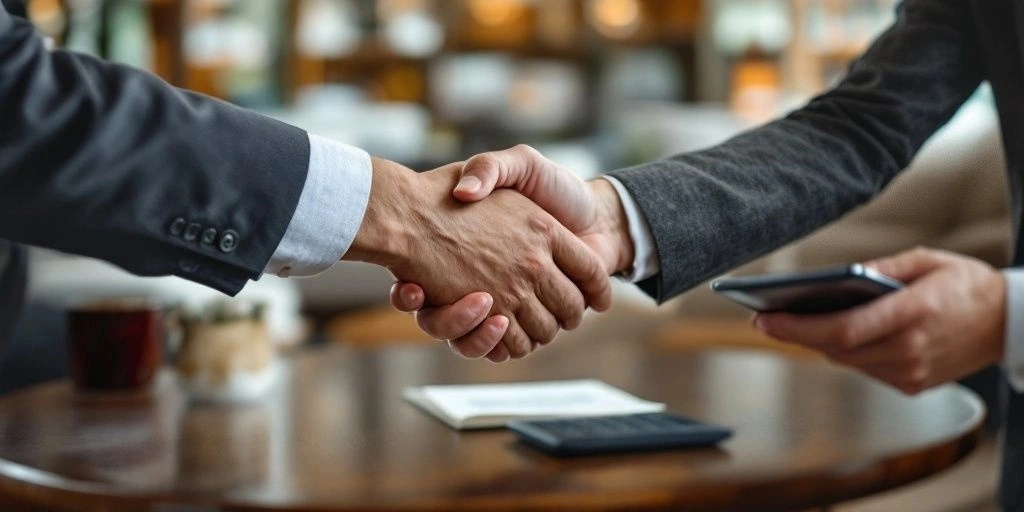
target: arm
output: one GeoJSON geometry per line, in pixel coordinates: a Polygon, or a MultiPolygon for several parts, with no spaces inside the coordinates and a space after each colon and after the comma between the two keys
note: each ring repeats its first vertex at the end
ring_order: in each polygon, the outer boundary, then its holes
{"type": "MultiPolygon", "coordinates": [[[[466,205],[455,200],[449,193],[459,178],[463,165],[456,163],[430,172],[418,174],[395,164],[378,159],[374,161],[373,183],[368,208],[355,240],[344,258],[365,261],[388,267],[398,278],[423,285],[425,299],[432,304],[448,304],[475,290],[488,290],[493,297],[491,313],[503,316],[508,328],[504,335],[499,360],[523,356],[552,339],[559,328],[571,329],[578,325],[586,303],[601,311],[610,305],[610,291],[607,276],[599,260],[588,247],[549,214],[519,194],[498,190],[488,201],[466,205]]],[[[488,346],[486,351],[468,355],[480,358],[494,347],[488,346]]]]}
{"type": "Polygon", "coordinates": [[[178,275],[233,294],[264,270],[283,237],[302,192],[309,163],[310,145],[306,132],[206,97],[177,90],[147,73],[68,52],[47,51],[29,23],[0,11],[0,166],[0,237],[106,259],[140,275],[178,275]]]}
{"type": "Polygon", "coordinates": [[[873,197],[909,162],[925,140],[946,122],[983,79],[983,60],[972,22],[972,2],[961,0],[907,0],[900,6],[897,23],[879,37],[838,86],[787,117],[741,135],[713,148],[613,173],[636,200],[650,224],[661,263],[660,273],[641,286],[661,302],[701,282],[813,231],[873,197]]]}
{"type": "Polygon", "coordinates": [[[514,197],[491,206],[455,208],[447,193],[461,164],[420,176],[384,159],[371,162],[365,153],[307,137],[306,132],[209,98],[173,89],[149,74],[72,53],[46,51],[29,23],[0,12],[0,169],[0,237],[107,259],[141,275],[176,274],[232,294],[265,269],[283,274],[316,272],[342,256],[386,265],[400,277],[424,283],[428,300],[449,301],[477,289],[492,291],[494,313],[506,316],[505,345],[510,356],[519,356],[550,340],[557,327],[577,325],[587,299],[599,308],[607,306],[609,289],[596,259],[548,215],[530,203],[514,205],[514,197]],[[490,232],[504,217],[517,223],[496,241],[490,232]],[[335,190],[348,170],[347,189],[341,198],[320,188],[335,190]],[[352,166],[333,174],[325,168],[347,162],[352,166]],[[494,209],[503,204],[517,214],[504,216],[494,209]],[[329,209],[332,201],[342,203],[341,212],[329,209]],[[309,168],[314,182],[305,186],[309,168]]]}
{"type": "MultiPolygon", "coordinates": [[[[497,188],[514,188],[553,216],[582,241],[602,260],[604,274],[619,273],[631,267],[645,273],[657,272],[657,259],[641,261],[637,258],[652,258],[653,250],[649,229],[629,197],[621,192],[612,179],[600,179],[584,182],[564,168],[544,158],[535,149],[521,145],[511,149],[478,155],[468,161],[462,171],[463,176],[451,195],[461,201],[474,202],[482,200],[497,188]]],[[[424,331],[436,337],[449,340],[455,351],[470,357],[484,356],[495,362],[507,359],[502,345],[497,345],[504,328],[500,318],[487,315],[487,294],[473,294],[446,306],[424,308],[424,290],[411,282],[400,282],[392,287],[391,301],[400,311],[416,311],[417,322],[424,331]]],[[[603,308],[591,302],[598,311],[603,308]]]]}

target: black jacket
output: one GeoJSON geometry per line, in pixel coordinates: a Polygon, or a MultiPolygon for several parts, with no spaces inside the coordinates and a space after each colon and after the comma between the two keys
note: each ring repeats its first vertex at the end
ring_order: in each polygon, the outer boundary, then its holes
{"type": "MultiPolygon", "coordinates": [[[[29,22],[0,10],[0,239],[102,258],[139,275],[178,275],[233,295],[250,279],[259,276],[285,233],[304,185],[309,159],[309,142],[306,132],[211,98],[175,89],[148,73],[76,53],[47,50],[29,22]]],[[[0,289],[0,302],[19,292],[11,288],[0,289]]]]}

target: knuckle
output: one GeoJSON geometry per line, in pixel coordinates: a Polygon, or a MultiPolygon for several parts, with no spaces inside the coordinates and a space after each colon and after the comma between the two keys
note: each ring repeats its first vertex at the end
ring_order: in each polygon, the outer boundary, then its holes
{"type": "Polygon", "coordinates": [[[513,151],[518,152],[530,157],[540,156],[540,152],[533,147],[527,144],[518,144],[512,148],[513,151]]]}
{"type": "Polygon", "coordinates": [[[555,229],[556,227],[549,215],[536,212],[529,215],[526,223],[530,231],[549,239],[555,234],[555,229]]]}
{"type": "Polygon", "coordinates": [[[501,162],[499,158],[492,153],[482,153],[472,158],[470,164],[471,170],[487,170],[500,168],[501,162]]]}
{"type": "Polygon", "coordinates": [[[547,263],[541,255],[534,253],[536,254],[528,254],[522,258],[522,268],[528,279],[535,279],[537,275],[540,275],[547,265],[547,263]]]}

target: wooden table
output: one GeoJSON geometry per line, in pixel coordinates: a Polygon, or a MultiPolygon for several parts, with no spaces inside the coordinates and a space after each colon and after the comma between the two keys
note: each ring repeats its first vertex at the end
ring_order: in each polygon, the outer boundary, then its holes
{"type": "Polygon", "coordinates": [[[911,399],[853,373],[820,362],[786,359],[762,353],[730,351],[700,353],[675,351],[616,335],[616,339],[562,341],[525,360],[501,365],[457,359],[441,346],[413,346],[366,350],[331,347],[301,352],[291,359],[281,386],[265,403],[247,407],[188,406],[172,382],[164,382],[151,399],[119,402],[81,399],[64,382],[44,385],[0,398],[0,494],[41,505],[72,510],[150,510],[154,502],[162,512],[182,505],[231,509],[324,511],[345,510],[713,510],[774,511],[823,506],[911,482],[949,467],[976,447],[984,413],[981,401],[962,387],[946,386],[911,399]],[[733,426],[737,435],[719,448],[559,460],[535,452],[504,431],[455,432],[399,399],[402,387],[423,384],[597,377],[645,398],[667,402],[672,411],[733,426]]]}

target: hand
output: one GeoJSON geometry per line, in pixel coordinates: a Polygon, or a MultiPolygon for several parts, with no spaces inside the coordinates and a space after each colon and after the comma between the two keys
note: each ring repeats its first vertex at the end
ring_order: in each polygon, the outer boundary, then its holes
{"type": "MultiPolygon", "coordinates": [[[[628,268],[633,261],[633,247],[619,197],[606,180],[583,181],[566,169],[545,158],[532,148],[522,145],[508,150],[478,155],[470,159],[464,167],[462,180],[452,193],[459,200],[473,202],[483,200],[496,188],[515,188],[550,213],[598,254],[609,274],[628,268]]],[[[452,348],[466,357],[482,348],[496,343],[501,331],[496,317],[487,318],[482,295],[468,296],[449,306],[423,309],[423,292],[416,284],[399,282],[392,287],[391,302],[401,311],[418,311],[417,320],[421,329],[435,337],[452,340],[452,348]]],[[[499,350],[495,353],[487,353],[488,359],[498,362],[505,359],[499,350]]]]}
{"type": "Polygon", "coordinates": [[[760,314],[755,317],[755,325],[769,336],[820,350],[837,362],[856,368],[889,384],[908,394],[915,394],[939,384],[958,379],[1003,359],[1006,285],[1002,274],[982,261],[946,252],[924,249],[916,249],[864,264],[909,285],[902,290],[891,293],[865,305],[842,312],[818,315],[760,314]]]}
{"type": "Polygon", "coordinates": [[[364,218],[352,246],[343,258],[365,261],[388,267],[400,279],[418,282],[426,292],[421,296],[427,304],[448,304],[475,290],[489,291],[489,297],[470,296],[465,299],[479,306],[489,306],[492,313],[501,315],[489,324],[503,329],[502,348],[509,357],[521,357],[553,338],[561,325],[570,328],[578,326],[587,302],[606,309],[610,303],[610,284],[601,262],[586,246],[548,214],[522,196],[512,192],[497,193],[486,203],[464,205],[452,199],[449,192],[459,178],[462,164],[453,164],[427,173],[417,174],[394,163],[375,159],[371,194],[364,218]]]}

